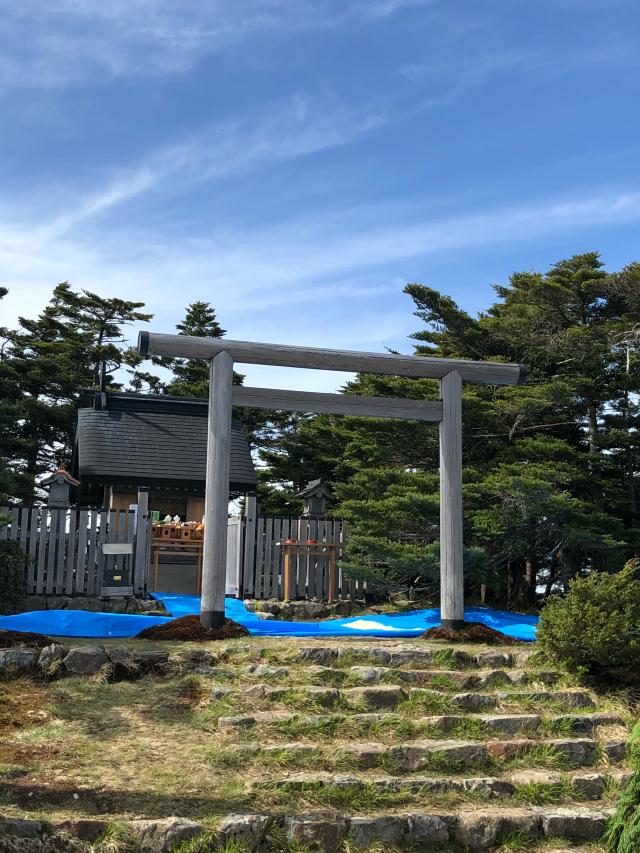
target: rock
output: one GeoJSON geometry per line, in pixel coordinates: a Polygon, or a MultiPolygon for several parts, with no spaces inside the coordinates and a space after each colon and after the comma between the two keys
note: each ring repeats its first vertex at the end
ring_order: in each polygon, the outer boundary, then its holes
{"type": "Polygon", "coordinates": [[[233,692],[231,688],[225,687],[221,687],[215,686],[212,690],[210,694],[210,700],[220,700],[225,698],[233,692]]]}
{"type": "Polygon", "coordinates": [[[338,649],[338,659],[342,658],[346,656],[351,660],[360,660],[364,662],[371,661],[380,664],[390,664],[392,656],[387,650],[380,648],[372,648],[342,647],[338,649]]]}
{"type": "Polygon", "coordinates": [[[395,708],[404,699],[406,695],[404,690],[397,686],[379,686],[375,687],[357,687],[343,691],[345,696],[351,702],[355,704],[362,704],[370,708],[385,709],[395,708]]]}
{"type": "Polygon", "coordinates": [[[63,662],[66,669],[70,674],[85,675],[90,675],[96,673],[109,659],[104,647],[96,644],[82,647],[72,648],[64,659],[63,662]]]}
{"type": "Polygon", "coordinates": [[[339,655],[336,649],[321,647],[307,647],[299,649],[298,654],[298,659],[302,661],[311,661],[317,664],[328,666],[339,655]]]}
{"type": "Polygon", "coordinates": [[[607,756],[609,761],[614,762],[620,762],[625,760],[627,756],[627,742],[623,739],[607,740],[603,744],[604,751],[607,756]]]}
{"type": "Polygon", "coordinates": [[[38,664],[41,668],[46,669],[50,668],[54,663],[63,659],[67,655],[68,650],[64,645],[53,643],[42,649],[38,658],[38,664]]]}
{"type": "MultiPolygon", "coordinates": [[[[246,667],[246,671],[259,678],[278,678],[282,679],[287,677],[289,673],[289,670],[283,667],[277,667],[266,664],[251,664],[246,667]]],[[[229,671],[225,671],[231,674],[229,671]]]]}
{"type": "Polygon", "coordinates": [[[409,669],[411,670],[397,671],[396,675],[399,681],[410,684],[433,684],[437,687],[462,689],[468,686],[474,677],[463,672],[447,670],[437,670],[409,669]]]}
{"type": "Polygon", "coordinates": [[[556,739],[545,742],[554,749],[557,753],[561,755],[564,761],[574,766],[592,765],[596,760],[597,756],[597,743],[591,739],[583,738],[576,738],[572,739],[556,739]]]}
{"type": "Polygon", "coordinates": [[[308,697],[314,699],[319,703],[327,705],[337,702],[340,697],[340,692],[334,688],[319,686],[308,686],[304,688],[308,697]]]}
{"type": "Polygon", "coordinates": [[[560,773],[541,769],[530,769],[516,772],[510,775],[511,782],[515,785],[529,785],[534,784],[554,785],[562,783],[562,777],[560,773]]]}
{"type": "Polygon", "coordinates": [[[507,684],[512,683],[511,677],[506,672],[499,670],[491,670],[484,672],[480,672],[473,675],[470,679],[470,683],[468,686],[481,689],[494,686],[500,684],[507,684]]]}
{"type": "Polygon", "coordinates": [[[430,651],[415,649],[416,650],[396,651],[391,652],[389,658],[389,663],[396,668],[404,666],[420,665],[426,667],[430,666],[433,661],[433,653],[430,651]]]}
{"type": "Polygon", "coordinates": [[[11,818],[0,818],[0,839],[3,837],[9,837],[25,839],[31,839],[36,838],[43,834],[50,827],[45,823],[39,820],[11,818]]]}
{"type": "Polygon", "coordinates": [[[572,776],[571,783],[573,789],[584,798],[592,800],[598,800],[602,798],[607,786],[605,777],[598,773],[589,773],[572,776]]]}
{"type": "Polygon", "coordinates": [[[508,652],[488,651],[477,654],[474,659],[477,665],[481,668],[492,668],[511,667],[513,664],[513,658],[508,652]]]}
{"type": "Polygon", "coordinates": [[[350,834],[355,844],[361,847],[367,847],[375,841],[394,843],[400,840],[405,833],[406,821],[396,816],[382,816],[380,817],[353,817],[350,822],[350,834]]]}
{"type": "Polygon", "coordinates": [[[467,693],[460,693],[451,697],[450,702],[451,706],[459,709],[474,712],[486,709],[492,709],[497,707],[498,701],[494,695],[471,692],[467,693]]]}
{"type": "Polygon", "coordinates": [[[486,743],[486,749],[490,756],[495,759],[511,759],[524,754],[530,751],[537,745],[537,741],[526,739],[516,739],[505,741],[490,741],[486,743]]]}
{"type": "Polygon", "coordinates": [[[532,732],[539,728],[542,718],[538,715],[532,714],[524,715],[509,716],[501,715],[485,715],[480,720],[487,729],[503,734],[514,735],[524,731],[532,732]]]}
{"type": "Polygon", "coordinates": [[[487,753],[483,745],[476,742],[468,742],[452,740],[446,741],[429,741],[425,740],[396,745],[389,747],[388,752],[389,757],[401,767],[403,771],[408,772],[418,771],[431,765],[435,756],[438,761],[457,763],[465,767],[477,766],[486,763],[487,753]]]}
{"type": "Polygon", "coordinates": [[[337,850],[347,834],[348,824],[347,819],[334,812],[319,812],[306,814],[289,816],[285,817],[285,824],[289,841],[296,843],[306,849],[323,853],[332,853],[337,850]]]}
{"type": "Polygon", "coordinates": [[[260,684],[256,684],[241,691],[242,696],[249,699],[256,700],[267,698],[276,699],[289,691],[287,688],[281,688],[260,684]]]}
{"type": "Polygon", "coordinates": [[[504,673],[507,677],[509,682],[515,686],[523,686],[528,683],[530,679],[529,675],[523,670],[512,670],[508,673],[504,673]]]}
{"type": "Polygon", "coordinates": [[[257,610],[256,615],[259,619],[266,620],[274,620],[276,619],[276,615],[272,613],[266,612],[262,612],[258,611],[257,610]]]}
{"type": "Polygon", "coordinates": [[[371,666],[352,666],[349,671],[356,677],[367,684],[377,684],[386,673],[390,671],[388,668],[375,667],[371,666]]]}
{"type": "Polygon", "coordinates": [[[532,840],[538,839],[540,832],[540,820],[538,816],[526,810],[511,809],[511,810],[471,812],[459,812],[453,831],[453,839],[462,847],[475,851],[490,848],[500,843],[506,836],[517,833],[525,836],[532,840]]]}
{"type": "Polygon", "coordinates": [[[490,777],[485,778],[469,778],[462,780],[462,788],[464,791],[479,795],[483,798],[488,799],[501,799],[510,797],[514,795],[516,791],[515,786],[509,782],[501,779],[490,777]]]}
{"type": "Polygon", "coordinates": [[[125,825],[142,853],[170,853],[176,845],[183,841],[193,838],[201,834],[203,830],[202,824],[179,817],[170,817],[165,819],[155,820],[139,820],[127,821],[125,825]]]}
{"type": "Polygon", "coordinates": [[[240,847],[245,846],[251,851],[255,851],[260,845],[263,839],[265,828],[269,820],[269,816],[253,814],[233,814],[225,817],[218,826],[217,834],[222,847],[227,842],[234,842],[240,847]]]}
{"type": "Polygon", "coordinates": [[[35,667],[38,661],[41,651],[40,649],[9,648],[0,650],[0,670],[10,670],[23,671],[31,669],[35,667]]]}
{"type": "Polygon", "coordinates": [[[560,837],[572,840],[597,840],[603,835],[608,820],[604,813],[575,808],[558,808],[551,812],[543,813],[541,818],[543,832],[546,837],[560,837]]]}
{"type": "Polygon", "coordinates": [[[338,753],[341,758],[347,759],[360,769],[369,769],[378,766],[387,752],[386,747],[380,744],[370,743],[355,743],[340,746],[338,753]]]}
{"type": "Polygon", "coordinates": [[[255,717],[247,715],[235,715],[237,716],[218,717],[218,729],[223,730],[227,730],[250,727],[255,725],[257,721],[255,717]]]}
{"type": "Polygon", "coordinates": [[[408,833],[411,840],[419,841],[428,845],[444,843],[448,842],[449,838],[449,828],[446,822],[440,817],[434,815],[422,814],[412,814],[408,816],[408,833]]]}

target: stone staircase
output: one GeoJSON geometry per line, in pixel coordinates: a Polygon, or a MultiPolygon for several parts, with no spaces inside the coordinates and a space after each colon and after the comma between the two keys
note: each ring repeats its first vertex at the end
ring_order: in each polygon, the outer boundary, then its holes
{"type": "MultiPolygon", "coordinates": [[[[530,659],[533,649],[468,651],[435,645],[381,642],[326,644],[265,649],[259,659],[236,670],[226,665],[200,668],[199,672],[216,680],[210,697],[221,739],[214,759],[220,768],[249,772],[257,788],[270,785],[295,801],[297,796],[344,807],[282,815],[289,840],[313,849],[378,849],[376,845],[399,845],[399,849],[480,850],[551,850],[554,841],[567,848],[596,850],[619,791],[631,775],[625,765],[629,717],[621,709],[601,707],[597,697],[558,672],[536,667],[530,659]]],[[[255,850],[273,814],[227,815],[220,826],[221,837],[242,840],[255,850]]]]}
{"type": "MultiPolygon", "coordinates": [[[[212,644],[165,653],[157,669],[141,676],[168,689],[171,678],[195,679],[200,697],[187,724],[202,737],[197,748],[185,746],[184,758],[200,776],[205,766],[215,808],[205,813],[178,812],[179,817],[135,813],[122,816],[137,845],[58,849],[102,851],[203,851],[302,853],[306,851],[501,851],[599,851],[608,818],[630,773],[626,761],[630,714],[614,697],[600,697],[562,673],[536,663],[533,646],[458,648],[424,641],[245,639],[224,645],[212,644]]],[[[137,652],[134,643],[104,652],[107,668],[117,662],[135,672],[135,662],[148,664],[149,648],[137,652]]],[[[154,739],[158,773],[164,772],[160,756],[180,748],[180,743],[163,743],[159,734],[154,739]]],[[[14,849],[55,851],[54,847],[19,846],[14,849]]],[[[65,820],[65,834],[81,823],[65,820]]],[[[46,831],[56,836],[55,819],[46,831]]]]}

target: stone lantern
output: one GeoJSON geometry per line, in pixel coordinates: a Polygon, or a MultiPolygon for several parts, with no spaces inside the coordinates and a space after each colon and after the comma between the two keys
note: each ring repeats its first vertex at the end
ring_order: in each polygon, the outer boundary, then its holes
{"type": "Polygon", "coordinates": [[[310,518],[316,518],[323,517],[325,513],[325,509],[326,499],[332,497],[330,490],[322,482],[320,478],[309,482],[296,496],[303,498],[304,503],[303,516],[310,518]]]}
{"type": "Polygon", "coordinates": [[[68,473],[64,468],[60,467],[55,472],[44,479],[38,485],[41,487],[48,487],[49,495],[47,504],[49,508],[68,508],[70,505],[69,494],[70,488],[79,486],[81,483],[68,473]]]}

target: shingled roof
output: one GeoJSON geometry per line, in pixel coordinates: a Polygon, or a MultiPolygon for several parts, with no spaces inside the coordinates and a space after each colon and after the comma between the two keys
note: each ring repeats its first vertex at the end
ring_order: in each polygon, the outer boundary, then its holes
{"type": "MultiPolygon", "coordinates": [[[[204,490],[207,441],[207,400],[135,394],[97,394],[94,407],[79,409],[76,438],[75,473],[83,483],[130,486],[163,486],[204,490]]],[[[230,476],[230,491],[250,491],[256,488],[256,475],[248,444],[240,422],[233,420],[232,425],[230,476]]]]}

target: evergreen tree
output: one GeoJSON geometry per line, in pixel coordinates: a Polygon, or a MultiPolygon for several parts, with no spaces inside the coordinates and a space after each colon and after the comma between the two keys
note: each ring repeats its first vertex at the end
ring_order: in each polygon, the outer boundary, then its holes
{"type": "MultiPolygon", "coordinates": [[[[547,273],[514,273],[507,285],[495,287],[497,299],[487,312],[474,317],[460,309],[452,299],[425,285],[411,284],[405,288],[423,325],[414,335],[416,355],[524,362],[529,377],[525,387],[464,386],[463,394],[463,486],[465,506],[465,574],[469,594],[520,607],[533,605],[540,582],[550,590],[565,587],[572,576],[594,568],[616,570],[639,545],[636,490],[640,464],[638,443],[640,376],[637,366],[640,337],[640,264],[633,264],[618,273],[606,274],[597,253],[586,253],[555,264],[547,273]]],[[[384,584],[397,583],[436,588],[438,526],[438,445],[436,429],[421,423],[321,416],[304,418],[263,456],[269,468],[264,476],[281,493],[310,477],[323,476],[332,486],[338,502],[336,510],[348,520],[350,535],[349,554],[354,570],[373,572],[384,584]]],[[[436,382],[360,374],[345,390],[350,393],[437,400],[436,382]]]]}
{"type": "Polygon", "coordinates": [[[126,356],[122,327],[131,322],[146,321],[152,316],[139,311],[143,303],[104,298],[89,291],[74,292],[67,281],[55,286],[51,301],[36,319],[19,318],[19,329],[4,329],[0,380],[3,384],[4,398],[0,420],[0,456],[6,459],[21,485],[16,495],[26,501],[33,500],[35,484],[40,475],[61,464],[69,464],[75,430],[77,408],[83,392],[100,388],[120,388],[113,374],[123,363],[126,356]]]}

